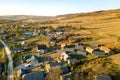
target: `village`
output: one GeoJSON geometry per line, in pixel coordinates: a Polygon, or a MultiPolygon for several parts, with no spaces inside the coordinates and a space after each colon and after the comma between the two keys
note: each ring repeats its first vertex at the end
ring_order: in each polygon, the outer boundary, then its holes
{"type": "MultiPolygon", "coordinates": [[[[49,73],[54,71],[55,70],[59,70],[61,71],[60,76],[60,80],[66,80],[74,78],[75,74],[76,76],[76,71],[75,71],[72,69],[75,64],[80,64],[87,61],[101,57],[103,57],[111,55],[113,53],[112,49],[109,48],[102,44],[94,43],[83,43],[86,41],[87,37],[82,37],[81,38],[82,34],[77,34],[71,33],[71,29],[73,31],[77,30],[73,27],[72,29],[71,26],[59,26],[59,27],[55,29],[50,26],[39,28],[27,27],[25,26],[30,26],[26,24],[11,24],[10,30],[8,26],[4,27],[4,29],[1,27],[0,35],[1,39],[5,41],[8,45],[12,53],[13,57],[13,62],[15,78],[19,80],[50,80],[52,79],[48,79],[50,74],[49,73]]],[[[94,78],[100,77],[104,77],[108,78],[105,80],[111,80],[110,76],[99,75],[94,78]]]]}

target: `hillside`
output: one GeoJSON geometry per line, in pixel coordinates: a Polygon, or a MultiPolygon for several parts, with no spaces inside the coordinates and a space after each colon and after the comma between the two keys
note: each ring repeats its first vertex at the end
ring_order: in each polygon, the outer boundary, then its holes
{"type": "Polygon", "coordinates": [[[82,13],[72,14],[57,16],[57,18],[59,19],[59,23],[60,22],[63,23],[61,22],[67,23],[74,24],[78,25],[76,24],[85,24],[83,25],[87,24],[85,25],[89,24],[98,23],[102,21],[103,22],[109,21],[113,20],[120,19],[120,9],[116,9],[118,10],[114,10],[102,11],[98,11],[94,12],[82,13]]]}
{"type": "MultiPolygon", "coordinates": [[[[92,38],[93,39],[89,41],[92,42],[94,42],[107,45],[109,47],[114,48],[118,48],[120,49],[120,21],[120,9],[115,9],[117,10],[112,10],[100,11],[85,13],[83,13],[69,14],[56,16],[54,19],[54,23],[45,24],[47,25],[56,27],[60,26],[64,26],[69,25],[67,26],[72,26],[78,29],[78,30],[74,31],[74,34],[84,34],[84,36],[87,36],[92,38]],[[81,32],[79,29],[82,28],[81,32]]],[[[73,33],[72,31],[71,33],[73,33]]],[[[89,42],[88,40],[87,42],[89,42]]]]}

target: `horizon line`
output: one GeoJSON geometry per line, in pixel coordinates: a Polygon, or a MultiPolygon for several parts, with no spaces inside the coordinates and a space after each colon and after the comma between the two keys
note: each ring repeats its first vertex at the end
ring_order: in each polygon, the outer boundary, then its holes
{"type": "Polygon", "coordinates": [[[90,13],[100,11],[104,11],[115,10],[119,10],[120,8],[116,8],[114,9],[110,9],[98,10],[88,11],[78,12],[74,12],[62,14],[54,15],[42,15],[30,14],[12,14],[4,15],[0,15],[0,17],[5,16],[35,16],[48,17],[52,17],[64,15],[75,14],[86,13],[90,13]]]}

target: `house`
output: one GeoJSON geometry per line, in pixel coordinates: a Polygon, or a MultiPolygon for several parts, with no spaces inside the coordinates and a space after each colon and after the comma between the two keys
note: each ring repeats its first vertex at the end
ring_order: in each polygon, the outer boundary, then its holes
{"type": "Polygon", "coordinates": [[[37,64],[38,62],[38,57],[34,55],[27,55],[22,58],[23,60],[23,62],[25,62],[33,64],[37,64]]]}
{"type": "Polygon", "coordinates": [[[35,68],[36,67],[28,63],[24,63],[22,64],[21,64],[15,67],[18,69],[21,70],[27,70],[35,68]]]}
{"type": "Polygon", "coordinates": [[[99,48],[102,52],[103,51],[106,53],[110,53],[110,49],[104,46],[102,46],[99,48]]]}
{"type": "Polygon", "coordinates": [[[62,52],[60,57],[61,59],[62,60],[67,61],[67,60],[69,57],[69,55],[64,52],[62,52]]]}
{"type": "Polygon", "coordinates": [[[38,36],[39,34],[39,32],[38,31],[34,31],[33,34],[33,36],[38,36]]]}
{"type": "Polygon", "coordinates": [[[33,72],[25,74],[22,76],[22,80],[45,80],[44,73],[41,71],[37,71],[39,72],[33,72]]]}
{"type": "Polygon", "coordinates": [[[97,75],[99,76],[95,76],[93,80],[112,80],[110,76],[108,75],[97,75]]]}
{"type": "Polygon", "coordinates": [[[87,52],[92,54],[93,50],[91,47],[86,47],[86,50],[87,52]]]}
{"type": "Polygon", "coordinates": [[[77,62],[77,59],[67,59],[67,63],[69,64],[73,64],[77,62]]]}
{"type": "Polygon", "coordinates": [[[19,40],[23,40],[27,39],[23,36],[19,38],[21,39],[19,40]]]}
{"type": "Polygon", "coordinates": [[[27,42],[23,41],[21,43],[22,46],[27,46],[27,42]]]}
{"type": "Polygon", "coordinates": [[[13,48],[10,50],[14,53],[24,52],[25,50],[22,48],[13,48]]]}
{"type": "Polygon", "coordinates": [[[83,51],[78,51],[76,53],[81,55],[85,55],[84,56],[88,53],[87,52],[83,51]]]}
{"type": "Polygon", "coordinates": [[[55,33],[55,37],[58,37],[62,35],[64,33],[60,31],[59,31],[55,33]]]}
{"type": "Polygon", "coordinates": [[[13,41],[16,42],[20,40],[18,38],[14,38],[13,41]]]}
{"type": "Polygon", "coordinates": [[[17,74],[17,77],[20,77],[25,74],[31,72],[32,68],[33,69],[37,67],[30,64],[24,63],[19,65],[15,68],[18,69],[17,72],[16,76],[17,74]]]}
{"type": "Polygon", "coordinates": [[[93,53],[93,54],[98,55],[102,55],[100,56],[105,55],[105,52],[103,51],[98,51],[94,50],[93,53]]]}
{"type": "Polygon", "coordinates": [[[90,43],[89,46],[93,47],[97,47],[100,46],[96,43],[90,43]]]}
{"type": "Polygon", "coordinates": [[[67,52],[74,53],[74,48],[65,48],[66,53],[67,52]]]}
{"type": "Polygon", "coordinates": [[[47,36],[51,38],[51,37],[55,37],[55,32],[50,32],[46,34],[48,35],[47,36]]]}
{"type": "Polygon", "coordinates": [[[47,46],[43,44],[42,45],[38,45],[37,50],[38,52],[42,54],[47,52],[47,46]]]}
{"type": "Polygon", "coordinates": [[[32,36],[32,32],[28,31],[27,30],[24,34],[24,35],[29,37],[32,36]]]}
{"type": "Polygon", "coordinates": [[[66,43],[62,43],[61,46],[62,50],[63,49],[66,47],[66,43]]]}
{"type": "Polygon", "coordinates": [[[55,44],[56,40],[56,38],[51,38],[50,41],[51,44],[55,44]]]}
{"type": "Polygon", "coordinates": [[[75,50],[84,50],[84,46],[82,45],[78,45],[80,46],[75,46],[75,50]]]}

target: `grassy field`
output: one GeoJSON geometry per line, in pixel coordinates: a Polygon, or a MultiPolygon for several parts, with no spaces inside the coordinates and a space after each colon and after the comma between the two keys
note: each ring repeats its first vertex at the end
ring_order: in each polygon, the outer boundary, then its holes
{"type": "Polygon", "coordinates": [[[71,25],[77,28],[78,27],[82,26],[84,28],[81,32],[81,30],[77,30],[73,32],[75,33],[86,34],[86,36],[94,38],[91,40],[86,42],[94,42],[102,44],[104,44],[109,47],[112,48],[118,48],[120,49],[120,22],[120,9],[118,9],[116,10],[101,11],[88,13],[72,14],[59,16],[56,18],[60,18],[61,17],[60,21],[59,19],[59,24],[55,24],[58,25],[71,25]]]}

